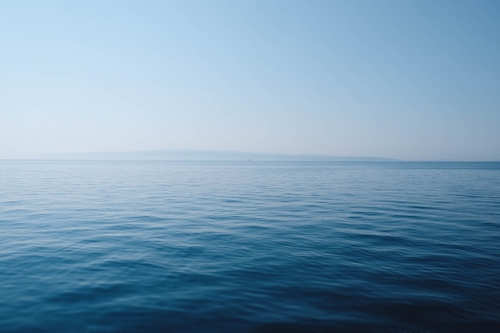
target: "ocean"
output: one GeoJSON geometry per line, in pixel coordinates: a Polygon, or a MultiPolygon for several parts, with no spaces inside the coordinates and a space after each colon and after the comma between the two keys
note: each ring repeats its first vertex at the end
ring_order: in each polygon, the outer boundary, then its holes
{"type": "Polygon", "coordinates": [[[500,162],[307,162],[113,161],[1,160],[0,165],[0,332],[430,332],[500,332],[500,162]]]}

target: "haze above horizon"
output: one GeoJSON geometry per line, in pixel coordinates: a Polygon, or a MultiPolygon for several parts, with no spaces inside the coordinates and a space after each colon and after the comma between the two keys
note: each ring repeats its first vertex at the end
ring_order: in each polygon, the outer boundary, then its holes
{"type": "Polygon", "coordinates": [[[31,154],[56,154],[98,151],[192,150],[251,151],[268,153],[378,157],[411,160],[500,160],[500,2],[496,1],[194,1],[165,2],[161,1],[50,1],[3,1],[0,6],[0,158],[31,154]]]}

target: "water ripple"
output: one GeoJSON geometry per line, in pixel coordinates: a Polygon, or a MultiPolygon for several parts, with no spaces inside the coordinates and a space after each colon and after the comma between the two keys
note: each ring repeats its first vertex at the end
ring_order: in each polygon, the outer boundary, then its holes
{"type": "Polygon", "coordinates": [[[0,332],[428,332],[500,332],[500,163],[298,163],[79,161],[0,161],[0,332]]]}

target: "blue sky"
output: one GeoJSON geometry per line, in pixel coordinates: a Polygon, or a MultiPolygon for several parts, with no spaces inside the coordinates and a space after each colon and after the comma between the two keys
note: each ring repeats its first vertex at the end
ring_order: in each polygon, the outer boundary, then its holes
{"type": "Polygon", "coordinates": [[[228,150],[302,154],[326,154],[352,156],[374,156],[416,160],[500,160],[500,1],[492,1],[116,1],[4,1],[0,2],[0,158],[25,154],[166,149],[228,150]]]}

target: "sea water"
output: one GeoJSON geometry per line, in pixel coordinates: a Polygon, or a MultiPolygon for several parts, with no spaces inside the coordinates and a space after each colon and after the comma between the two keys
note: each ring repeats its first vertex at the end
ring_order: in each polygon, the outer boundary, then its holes
{"type": "Polygon", "coordinates": [[[348,162],[186,162],[164,161],[4,161],[0,162],[0,332],[500,332],[500,163],[348,162]]]}

